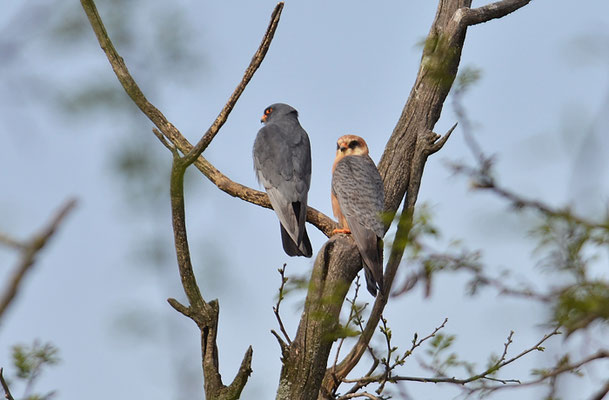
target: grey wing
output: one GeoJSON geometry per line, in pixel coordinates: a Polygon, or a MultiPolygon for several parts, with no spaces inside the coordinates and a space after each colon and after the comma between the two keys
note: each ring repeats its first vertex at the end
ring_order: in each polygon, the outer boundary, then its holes
{"type": "Polygon", "coordinates": [[[338,199],[341,210],[350,226],[353,221],[372,231],[379,237],[383,238],[385,230],[381,217],[384,205],[384,193],[382,179],[372,159],[367,156],[346,156],[337,163],[332,180],[332,188],[338,199]]]}
{"type": "Polygon", "coordinates": [[[382,237],[384,236],[384,226],[381,219],[384,201],[384,192],[381,177],[372,160],[367,156],[347,156],[338,162],[333,175],[332,188],[338,200],[339,205],[351,231],[352,236],[364,261],[364,266],[366,274],[367,287],[371,294],[376,295],[376,287],[383,291],[382,237]]]}
{"type": "Polygon", "coordinates": [[[310,146],[307,134],[299,125],[289,125],[283,126],[279,123],[272,123],[265,126],[260,130],[256,138],[253,151],[254,167],[258,180],[264,187],[281,224],[296,244],[300,244],[306,234],[305,229],[307,199],[311,175],[311,159],[310,146]]]}

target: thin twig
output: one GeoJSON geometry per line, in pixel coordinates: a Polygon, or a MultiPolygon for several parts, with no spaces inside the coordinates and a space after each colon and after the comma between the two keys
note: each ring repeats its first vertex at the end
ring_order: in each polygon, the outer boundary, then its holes
{"type": "MultiPolygon", "coordinates": [[[[385,362],[386,368],[384,375],[376,375],[374,379],[370,380],[373,371],[371,371],[362,378],[354,379],[344,379],[343,382],[348,383],[356,383],[355,388],[359,389],[373,382],[378,381],[381,385],[380,389],[383,389],[385,383],[392,380],[391,372],[398,366],[403,365],[404,361],[413,353],[415,349],[431,338],[435,337],[438,332],[445,327],[449,318],[445,318],[441,325],[435,328],[431,333],[424,337],[419,339],[417,334],[415,333],[413,338],[411,347],[409,350],[405,351],[403,355],[396,359],[394,363],[388,366],[389,356],[385,362]]],[[[388,348],[388,354],[392,353],[389,338],[385,334],[388,348]]],[[[386,329],[386,324],[384,321],[383,323],[386,329]]],[[[350,390],[351,393],[354,390],[350,390]]]]}
{"type": "Polygon", "coordinates": [[[240,96],[258,68],[261,64],[270,46],[279,22],[284,2],[279,2],[273,11],[270,22],[260,45],[253,57],[240,82],[219,114],[213,123],[197,144],[185,155],[185,163],[189,165],[206,149],[225,122],[240,96]]]}
{"type": "MultiPolygon", "coordinates": [[[[488,393],[502,389],[519,388],[534,386],[547,380],[555,379],[560,375],[567,372],[575,371],[587,364],[593,361],[609,358],[609,350],[601,350],[596,353],[581,360],[575,363],[566,364],[555,368],[543,374],[540,378],[528,381],[520,382],[516,384],[499,385],[490,387],[486,387],[474,389],[471,392],[483,390],[488,393]]],[[[454,383],[453,381],[448,383],[454,383]]]]}
{"type": "Polygon", "coordinates": [[[0,368],[0,383],[5,393],[5,398],[8,400],[14,400],[14,399],[6,382],[3,375],[3,368],[0,368]]]}
{"type": "Polygon", "coordinates": [[[277,269],[281,277],[281,284],[279,290],[278,299],[276,304],[273,308],[274,313],[279,325],[280,329],[286,340],[288,344],[292,343],[290,338],[285,328],[280,315],[279,310],[281,302],[284,297],[284,289],[286,282],[287,284],[288,279],[285,275],[285,269],[287,264],[284,263],[282,268],[277,269]]]}
{"type": "Polygon", "coordinates": [[[0,243],[2,243],[7,246],[19,250],[23,250],[26,246],[17,240],[3,233],[0,233],[0,243]]]}
{"type": "Polygon", "coordinates": [[[359,398],[366,398],[372,400],[381,400],[381,398],[370,393],[366,392],[358,392],[356,393],[349,393],[342,396],[337,399],[338,400],[345,400],[359,398]]]}
{"type": "Polygon", "coordinates": [[[387,302],[393,281],[404,252],[413,221],[413,210],[403,210],[398,222],[398,226],[392,246],[390,256],[384,273],[385,293],[377,296],[373,307],[365,327],[359,337],[357,342],[337,367],[333,371],[329,371],[338,381],[342,381],[347,375],[357,364],[368,347],[373,334],[378,324],[383,310],[387,302]]]}
{"type": "Polygon", "coordinates": [[[38,254],[43,248],[54,234],[61,223],[71,210],[76,206],[76,199],[70,199],[60,208],[48,224],[37,234],[27,241],[21,243],[21,258],[0,298],[0,319],[8,307],[14,299],[18,292],[21,283],[24,277],[34,264],[38,254]]]}
{"type": "MultiPolygon", "coordinates": [[[[508,341],[504,344],[504,353],[498,362],[484,371],[480,373],[464,379],[443,376],[439,377],[420,377],[392,375],[387,377],[383,374],[355,379],[346,379],[343,381],[348,383],[357,382],[367,383],[376,382],[381,382],[384,380],[388,380],[392,382],[403,381],[407,381],[428,383],[447,383],[456,384],[462,386],[481,379],[501,382],[504,388],[507,384],[521,385],[520,381],[515,379],[500,379],[489,376],[491,374],[511,363],[523,357],[533,351],[543,351],[541,345],[551,337],[560,334],[557,327],[551,332],[543,336],[536,344],[513,357],[507,360],[504,359],[507,354],[507,349],[511,343],[512,332],[508,337],[508,341]]],[[[534,381],[538,383],[553,375],[577,368],[590,360],[585,361],[570,369],[565,369],[555,374],[548,374],[545,378],[534,381]]],[[[482,390],[488,390],[488,385],[480,388],[471,389],[471,391],[482,390]]],[[[604,357],[609,356],[609,352],[604,352],[604,357]]],[[[598,354],[594,359],[601,358],[598,354]]],[[[435,335],[439,329],[438,327],[434,334],[435,335]]],[[[496,390],[494,386],[491,390],[496,390]]]]}
{"type": "MultiPolygon", "coordinates": [[[[353,318],[358,318],[357,324],[360,328],[360,333],[363,329],[363,326],[361,324],[361,312],[366,307],[364,306],[361,310],[357,309],[356,300],[358,296],[361,285],[359,281],[361,276],[358,274],[354,282],[355,286],[354,294],[352,299],[346,298],[347,302],[351,305],[350,312],[345,325],[348,327],[350,323],[355,319],[353,318]]],[[[335,357],[333,364],[333,368],[335,369],[337,364],[341,349],[345,341],[346,337],[342,337],[339,342],[337,346],[335,357]]]]}
{"type": "Polygon", "coordinates": [[[460,10],[462,12],[457,17],[461,16],[461,22],[465,25],[470,26],[482,23],[487,22],[493,19],[501,18],[511,13],[528,4],[532,0],[502,0],[483,6],[476,8],[464,8],[460,10]]]}
{"type": "Polygon", "coordinates": [[[609,381],[607,381],[603,387],[596,393],[594,395],[590,400],[601,400],[605,398],[605,397],[609,392],[609,381]]]}

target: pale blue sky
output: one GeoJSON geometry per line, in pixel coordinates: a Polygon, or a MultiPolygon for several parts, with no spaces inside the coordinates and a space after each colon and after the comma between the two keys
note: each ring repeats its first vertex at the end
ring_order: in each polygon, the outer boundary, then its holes
{"type": "MultiPolygon", "coordinates": [[[[58,54],[44,31],[31,30],[14,59],[0,60],[0,74],[13,77],[8,84],[2,77],[0,176],[0,230],[26,238],[69,196],[76,196],[80,202],[38,261],[0,329],[0,365],[7,366],[9,345],[38,338],[58,345],[63,362],[45,373],[39,390],[59,389],[58,399],[97,399],[138,397],[151,399],[184,398],[190,394],[176,365],[183,362],[194,372],[195,394],[199,383],[199,342],[195,326],[165,304],[166,297],[183,298],[173,257],[160,269],[144,264],[133,255],[133,244],[159,226],[133,214],[111,169],[112,156],[129,135],[138,135],[158,152],[159,174],[166,174],[170,157],[153,136],[150,123],[142,117],[134,128],[124,118],[96,109],[69,120],[46,97],[34,97],[28,86],[52,81],[52,90],[68,94],[79,85],[97,83],[124,95],[90,29],[73,48],[63,43],[58,54]],[[120,326],[131,318],[145,331],[141,336],[120,326]]],[[[510,16],[468,29],[461,65],[479,68],[483,75],[463,99],[482,149],[497,156],[497,176],[504,184],[528,196],[542,198],[555,205],[570,201],[582,205],[582,212],[599,211],[607,199],[607,137],[609,105],[609,6],[603,1],[537,0],[510,16]],[[580,152],[587,140],[596,143],[585,158],[596,168],[587,182],[580,152]]],[[[416,76],[421,50],[418,44],[426,35],[435,13],[436,1],[419,0],[406,2],[288,1],[269,53],[226,124],[204,155],[233,180],[257,188],[251,161],[251,149],[263,108],[274,102],[287,102],[300,111],[300,121],[311,138],[313,165],[310,204],[330,216],[329,186],[336,138],[350,132],[366,138],[374,161],[378,161],[416,76]]],[[[276,269],[287,261],[289,274],[305,274],[312,260],[288,258],[282,251],[276,217],[270,211],[244,203],[217,190],[199,174],[189,181],[186,203],[193,255],[205,299],[220,298],[220,363],[225,382],[231,380],[248,345],[254,347],[253,374],[242,398],[273,398],[280,370],[279,347],[269,331],[277,328],[272,311],[279,280],[276,269]]],[[[149,99],[193,142],[211,123],[241,77],[266,28],[275,1],[165,2],[147,1],[135,23],[140,36],[119,51],[149,99]],[[159,49],[133,57],[129,51],[146,41],[160,14],[185,13],[190,48],[200,61],[182,82],[179,70],[150,77],[151,64],[167,60],[159,49]]],[[[482,368],[489,353],[500,352],[509,330],[515,329],[514,353],[533,344],[543,334],[538,325],[547,319],[542,309],[520,301],[499,298],[490,290],[475,298],[464,297],[464,276],[446,275],[436,280],[432,299],[424,299],[420,289],[393,302],[387,310],[396,340],[407,347],[414,332],[426,334],[448,317],[447,333],[457,334],[456,351],[482,368]]],[[[482,248],[488,265],[547,280],[533,269],[527,221],[490,195],[470,191],[466,178],[453,176],[445,161],[471,160],[459,127],[442,151],[428,160],[418,202],[429,204],[445,243],[462,238],[470,249],[482,248]]],[[[459,393],[455,388],[409,383],[405,389],[416,399],[450,398],[459,393]]],[[[295,294],[282,307],[288,332],[295,333],[303,294],[295,294]]],[[[8,13],[0,19],[0,32],[19,31],[10,21],[33,4],[8,0],[8,13]]],[[[503,376],[525,378],[528,370],[552,359],[552,354],[533,355],[503,376]]],[[[153,214],[166,221],[158,235],[170,243],[171,236],[168,200],[154,203],[153,214]]],[[[85,21],[79,3],[61,2],[47,10],[50,18],[61,18],[66,10],[85,21]]],[[[566,384],[565,399],[590,387],[603,376],[566,384]]],[[[457,120],[448,99],[436,130],[443,133],[457,120]]],[[[4,248],[0,250],[1,280],[16,258],[4,248]]],[[[98,2],[99,14],[120,13],[120,3],[98,2]]],[[[553,342],[559,348],[583,349],[578,337],[553,342]]],[[[497,398],[539,398],[540,392],[521,390],[497,398]]],[[[326,239],[313,227],[308,228],[315,251],[326,239]]],[[[413,357],[403,374],[426,375],[413,357]]]]}

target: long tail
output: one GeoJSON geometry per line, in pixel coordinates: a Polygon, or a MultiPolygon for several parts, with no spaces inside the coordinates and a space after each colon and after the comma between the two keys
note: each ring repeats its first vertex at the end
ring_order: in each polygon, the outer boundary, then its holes
{"type": "Polygon", "coordinates": [[[302,256],[310,258],[312,255],[312,246],[306,230],[304,231],[302,240],[299,246],[292,239],[284,227],[280,224],[282,242],[284,250],[288,256],[302,256]]]}

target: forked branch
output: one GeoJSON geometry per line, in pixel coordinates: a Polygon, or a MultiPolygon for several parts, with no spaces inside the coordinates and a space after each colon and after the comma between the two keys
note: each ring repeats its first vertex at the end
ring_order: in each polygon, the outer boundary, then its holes
{"type": "Polygon", "coordinates": [[[14,400],[14,398],[11,393],[8,385],[4,378],[3,373],[3,368],[0,368],[0,383],[2,387],[5,394],[5,398],[8,400],[14,400]]]}
{"type": "Polygon", "coordinates": [[[181,158],[177,150],[173,149],[173,162],[171,174],[170,189],[172,221],[178,266],[183,288],[189,302],[189,306],[185,306],[173,299],[167,300],[176,310],[192,319],[200,329],[201,337],[202,362],[204,375],[204,386],[206,398],[212,399],[233,400],[238,399],[251,373],[252,349],[251,345],[246,352],[236,377],[231,384],[227,386],[223,384],[219,371],[219,359],[216,341],[218,325],[219,307],[218,302],[214,300],[207,302],[203,299],[194,274],[190,257],[186,228],[184,205],[184,192],[183,188],[184,174],[189,164],[188,160],[181,158]]]}
{"type": "MultiPolygon", "coordinates": [[[[80,0],[100,45],[125,91],[133,101],[158,129],[182,154],[189,154],[187,161],[192,163],[214,184],[220,189],[230,195],[251,203],[267,208],[272,208],[266,194],[233,181],[223,174],[200,154],[211,142],[228,117],[239,97],[262,62],[268,50],[278,24],[283,6],[283,2],[278,3],[271,16],[271,20],[261,43],[244,74],[243,78],[215,120],[200,140],[195,149],[173,124],[147,99],[129,72],[124,60],[118,53],[111,41],[100,17],[93,0],[80,0]]],[[[307,213],[307,220],[328,236],[336,226],[333,220],[310,206],[307,213]]]]}
{"type": "Polygon", "coordinates": [[[37,234],[27,241],[20,242],[0,233],[0,241],[21,251],[21,256],[20,260],[0,297],[0,320],[4,313],[17,295],[21,283],[23,279],[34,264],[37,256],[55,233],[61,223],[69,213],[76,205],[76,199],[71,199],[65,203],[47,225],[37,234]]]}

